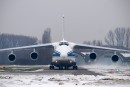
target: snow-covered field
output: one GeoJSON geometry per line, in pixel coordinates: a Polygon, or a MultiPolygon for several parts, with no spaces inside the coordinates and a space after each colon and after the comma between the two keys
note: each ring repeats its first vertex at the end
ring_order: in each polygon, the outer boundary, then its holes
{"type": "Polygon", "coordinates": [[[98,76],[90,75],[58,75],[60,74],[53,75],[49,75],[39,74],[41,75],[35,74],[37,75],[33,74],[34,75],[24,74],[6,74],[0,75],[0,87],[66,87],[71,85],[71,87],[77,86],[78,87],[83,87],[81,86],[90,87],[130,87],[130,68],[128,67],[122,67],[118,66],[114,67],[94,66],[82,66],[85,68],[89,69],[89,70],[98,72],[104,74],[102,75],[96,75],[98,76]]]}
{"type": "Polygon", "coordinates": [[[40,87],[44,85],[53,86],[55,85],[59,86],[57,85],[61,86],[59,85],[66,86],[71,85],[75,86],[73,85],[84,86],[110,86],[114,87],[118,86],[119,87],[119,85],[122,86],[126,87],[130,87],[130,80],[129,76],[101,76],[85,75],[77,75],[79,76],[71,75],[61,75],[63,76],[57,75],[49,75],[51,76],[43,75],[16,75],[18,76],[14,75],[1,75],[0,78],[0,87],[40,87]]]}

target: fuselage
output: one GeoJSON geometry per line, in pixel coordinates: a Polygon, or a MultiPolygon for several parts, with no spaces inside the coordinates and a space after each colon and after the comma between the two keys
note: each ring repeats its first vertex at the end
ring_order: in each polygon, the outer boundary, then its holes
{"type": "Polygon", "coordinates": [[[54,51],[52,57],[52,65],[56,66],[57,67],[70,67],[76,65],[75,56],[75,54],[73,50],[73,44],[66,41],[62,41],[60,42],[55,44],[54,49],[54,51]]]}

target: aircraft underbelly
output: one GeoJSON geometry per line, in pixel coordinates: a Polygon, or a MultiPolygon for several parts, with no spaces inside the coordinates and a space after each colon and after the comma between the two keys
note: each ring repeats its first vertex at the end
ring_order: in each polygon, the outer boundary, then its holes
{"type": "Polygon", "coordinates": [[[54,57],[53,59],[52,57],[52,65],[59,67],[62,66],[62,67],[66,66],[70,67],[76,64],[75,59],[76,58],[70,57],[63,58],[61,57],[62,58],[58,57],[59,58],[54,57]]]}
{"type": "Polygon", "coordinates": [[[53,57],[52,60],[53,62],[58,61],[69,61],[67,60],[71,61],[75,61],[75,58],[71,57],[64,57],[66,58],[62,57],[64,58],[60,57],[53,57]]]}

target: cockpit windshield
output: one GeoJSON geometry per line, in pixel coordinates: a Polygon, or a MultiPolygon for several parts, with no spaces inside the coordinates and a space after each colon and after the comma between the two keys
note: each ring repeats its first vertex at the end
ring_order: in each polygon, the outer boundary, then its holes
{"type": "Polygon", "coordinates": [[[60,45],[64,45],[68,46],[70,44],[67,42],[60,42],[59,45],[62,46],[60,45]]]}

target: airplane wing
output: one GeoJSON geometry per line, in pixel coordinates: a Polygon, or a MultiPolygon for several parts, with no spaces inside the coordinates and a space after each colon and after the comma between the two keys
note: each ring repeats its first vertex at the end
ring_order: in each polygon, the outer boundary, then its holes
{"type": "Polygon", "coordinates": [[[53,47],[53,43],[48,43],[46,44],[40,44],[27,46],[16,47],[10,48],[0,49],[0,51],[6,51],[11,50],[15,50],[28,49],[32,48],[45,47],[53,47]]]}
{"type": "Polygon", "coordinates": [[[79,44],[75,44],[74,49],[99,49],[104,50],[117,51],[126,52],[130,52],[129,50],[119,49],[106,47],[96,46],[91,45],[79,44]]]}

